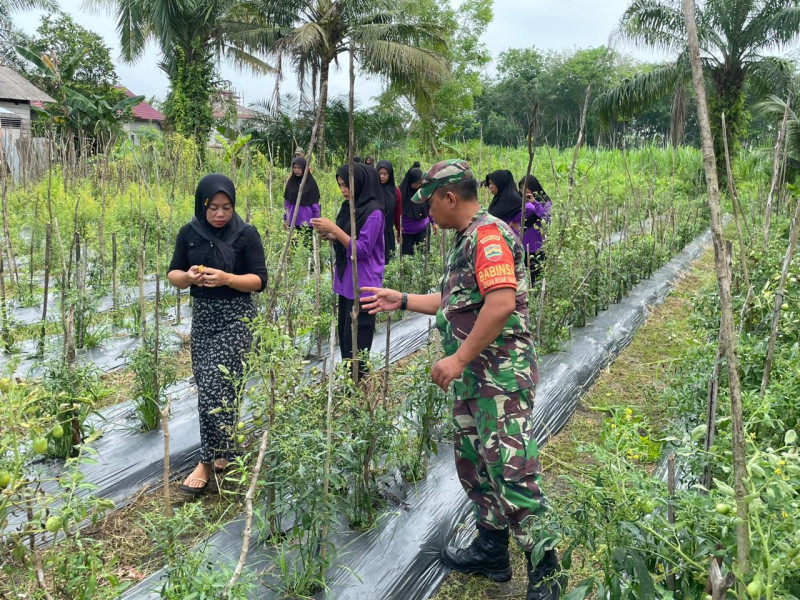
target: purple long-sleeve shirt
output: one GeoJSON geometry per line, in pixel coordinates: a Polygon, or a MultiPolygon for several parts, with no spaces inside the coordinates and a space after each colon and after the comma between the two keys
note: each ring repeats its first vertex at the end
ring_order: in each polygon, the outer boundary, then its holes
{"type": "Polygon", "coordinates": [[[430,222],[430,220],[427,216],[419,220],[403,215],[402,218],[402,234],[413,235],[425,230],[430,222]]]}
{"type": "MultiPolygon", "coordinates": [[[[316,203],[310,206],[299,206],[295,223],[295,227],[311,227],[310,219],[315,218],[319,218],[321,215],[320,203],[316,203]]],[[[287,225],[290,224],[294,213],[295,205],[293,202],[284,201],[284,205],[285,211],[284,216],[284,220],[287,225]]]]}
{"type": "MultiPolygon", "coordinates": [[[[356,240],[358,281],[359,287],[381,287],[383,283],[385,260],[384,227],[384,217],[382,211],[376,210],[370,214],[363,226],[356,240]]],[[[351,300],[355,299],[353,291],[351,253],[352,247],[349,243],[346,249],[347,262],[341,281],[334,270],[333,285],[333,292],[351,300]]],[[[365,292],[359,296],[370,295],[365,292]]]]}
{"type": "MultiPolygon", "coordinates": [[[[539,226],[535,226],[525,229],[522,242],[528,254],[533,254],[539,251],[543,244],[543,233],[539,226]]],[[[549,222],[552,203],[549,201],[543,204],[536,200],[525,204],[525,216],[526,220],[534,214],[542,221],[549,222]]],[[[521,222],[521,210],[509,223],[509,225],[515,225],[518,229],[521,222]]]]}

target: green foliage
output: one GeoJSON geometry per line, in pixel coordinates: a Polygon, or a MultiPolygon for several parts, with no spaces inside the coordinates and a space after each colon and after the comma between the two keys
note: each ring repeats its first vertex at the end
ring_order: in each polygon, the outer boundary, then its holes
{"type": "MultiPolygon", "coordinates": [[[[760,587],[760,592],[749,596],[788,600],[797,597],[800,568],[798,521],[800,502],[800,453],[796,444],[800,413],[796,399],[800,393],[800,374],[797,370],[798,316],[793,307],[798,293],[793,282],[788,293],[789,309],[782,312],[771,383],[763,400],[759,395],[776,282],[788,235],[788,220],[777,217],[767,252],[753,248],[747,258],[756,295],[739,340],[748,463],[745,483],[749,513],[752,573],[740,573],[736,564],[736,502],[734,497],[730,418],[726,376],[721,377],[715,440],[709,452],[703,452],[709,378],[714,368],[719,324],[719,303],[715,284],[699,293],[691,317],[696,335],[662,389],[648,403],[668,407],[672,422],[661,434],[645,415],[629,408],[612,409],[599,442],[580,444],[579,451],[587,456],[588,470],[580,480],[569,478],[576,491],[568,503],[556,507],[557,513],[536,528],[558,533],[566,545],[565,562],[569,568],[573,551],[580,545],[596,568],[595,575],[577,585],[571,598],[606,597],[616,600],[647,597],[677,599],[702,597],[711,555],[720,558],[724,571],[733,571],[739,584],[760,587]],[[681,484],[676,496],[670,499],[666,484],[641,466],[666,451],[676,452],[681,484]],[[709,468],[713,483],[708,491],[701,484],[704,469],[709,468]],[[675,577],[675,592],[667,590],[667,575],[675,577]],[[677,520],[670,524],[667,509],[671,505],[677,520]]],[[[734,294],[738,315],[746,296],[746,289],[734,294]]],[[[800,262],[796,258],[790,272],[800,271],[800,262]]]]}
{"type": "MultiPolygon", "coordinates": [[[[52,57],[56,57],[60,63],[70,62],[77,57],[80,61],[77,67],[63,83],[84,96],[98,95],[105,96],[112,92],[113,86],[118,84],[118,79],[111,56],[111,50],[104,42],[101,36],[77,24],[68,14],[60,13],[55,15],[49,14],[44,15],[36,32],[28,44],[28,48],[40,56],[47,54],[52,57]]],[[[53,81],[34,71],[30,73],[32,83],[52,96],[56,97],[60,95],[58,87],[53,85],[53,81]]],[[[116,101],[122,100],[123,95],[118,91],[116,101]]]]}
{"type": "Polygon", "coordinates": [[[195,141],[199,154],[200,162],[204,160],[205,149],[214,123],[212,109],[209,98],[212,88],[212,80],[215,73],[211,54],[207,51],[203,52],[201,39],[196,39],[191,42],[195,61],[189,61],[183,48],[175,48],[175,65],[171,80],[171,88],[164,105],[164,112],[168,122],[173,126],[178,134],[195,141]]]}
{"type": "Polygon", "coordinates": [[[128,366],[135,375],[135,382],[133,391],[136,411],[143,431],[155,430],[161,422],[162,412],[166,398],[166,389],[176,381],[175,353],[169,350],[164,342],[166,335],[162,334],[159,346],[159,359],[157,367],[154,360],[155,340],[155,333],[148,333],[147,338],[128,357],[128,366]],[[156,390],[156,380],[158,385],[158,390],[156,390]]]}

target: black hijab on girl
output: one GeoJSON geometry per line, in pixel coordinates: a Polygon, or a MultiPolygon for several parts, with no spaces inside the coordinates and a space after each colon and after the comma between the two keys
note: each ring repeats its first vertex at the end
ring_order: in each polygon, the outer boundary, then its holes
{"type": "MultiPolygon", "coordinates": [[[[383,203],[381,186],[377,171],[360,163],[354,163],[354,188],[351,192],[355,207],[356,234],[351,233],[349,200],[343,200],[335,221],[337,226],[350,236],[358,236],[368,217],[376,210],[383,212],[383,203]]],[[[337,276],[341,280],[348,260],[345,247],[340,243],[335,243],[334,247],[337,276]]],[[[343,165],[336,172],[337,182],[340,178],[349,187],[350,173],[348,165],[343,165]]]]}
{"type": "Polygon", "coordinates": [[[382,169],[386,170],[388,174],[388,179],[386,184],[381,183],[382,194],[384,199],[385,213],[387,219],[393,218],[396,201],[396,186],[393,167],[392,163],[387,160],[382,160],[377,163],[377,168],[378,172],[382,169]]]}
{"type": "Polygon", "coordinates": [[[509,170],[497,170],[488,174],[486,178],[486,186],[491,181],[497,187],[498,191],[494,197],[488,209],[489,214],[507,223],[522,211],[522,198],[515,186],[513,175],[509,170]]]}
{"type": "Polygon", "coordinates": [[[233,248],[234,243],[244,231],[247,226],[235,211],[236,196],[234,183],[224,175],[215,173],[204,176],[198,184],[195,194],[195,214],[190,223],[191,228],[204,239],[211,243],[212,251],[208,266],[230,273],[233,269],[235,262],[235,252],[233,248]],[[234,213],[231,219],[225,226],[218,228],[209,223],[206,216],[208,207],[213,199],[219,193],[223,193],[228,197],[234,208],[234,213]]]}
{"type": "Polygon", "coordinates": [[[550,201],[550,199],[548,195],[541,185],[537,178],[533,174],[522,178],[519,182],[518,186],[521,192],[525,189],[533,193],[535,199],[540,202],[544,203],[550,201]]]}
{"type": "MultiPolygon", "coordinates": [[[[301,176],[295,175],[293,171],[286,185],[283,199],[293,205],[296,204],[297,197],[302,179],[302,174],[306,168],[306,159],[302,157],[295,157],[292,161],[292,168],[296,165],[300,167],[301,171],[301,176]]],[[[302,206],[311,206],[320,202],[320,192],[316,181],[311,173],[309,172],[304,186],[300,204],[302,206]]]]}
{"type": "Polygon", "coordinates": [[[428,204],[424,203],[418,204],[411,201],[411,199],[417,191],[410,186],[413,183],[421,182],[423,178],[423,173],[420,167],[420,163],[416,160],[411,168],[407,171],[399,186],[401,193],[402,209],[402,213],[405,217],[416,220],[422,220],[428,216],[428,204]]]}

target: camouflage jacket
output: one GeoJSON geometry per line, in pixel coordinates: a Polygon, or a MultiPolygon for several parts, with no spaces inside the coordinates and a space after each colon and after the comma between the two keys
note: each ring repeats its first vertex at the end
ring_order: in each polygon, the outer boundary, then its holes
{"type": "Polygon", "coordinates": [[[461,377],[453,382],[453,389],[458,399],[489,397],[532,387],[538,382],[536,354],[529,328],[528,291],[528,279],[524,266],[524,254],[519,241],[508,226],[482,209],[476,215],[468,227],[455,238],[441,282],[441,305],[437,315],[437,326],[441,333],[445,354],[451,357],[470,333],[484,304],[484,297],[487,292],[504,287],[516,289],[516,310],[508,319],[498,338],[493,342],[466,367],[461,377]]]}

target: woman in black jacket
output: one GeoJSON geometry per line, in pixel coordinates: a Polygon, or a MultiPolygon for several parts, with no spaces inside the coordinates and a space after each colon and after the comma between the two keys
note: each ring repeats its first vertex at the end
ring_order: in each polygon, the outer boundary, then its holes
{"type": "Polygon", "coordinates": [[[198,391],[198,411],[200,423],[200,462],[179,488],[190,495],[200,495],[206,490],[212,470],[223,471],[235,455],[233,440],[239,416],[238,390],[241,384],[244,357],[251,347],[252,335],[247,323],[257,316],[251,293],[262,291],[268,282],[263,246],[255,227],[245,224],[235,210],[236,197],[234,183],[222,174],[209,174],[199,182],[195,195],[195,217],[179,231],[173,256],[167,276],[171,284],[181,289],[189,288],[193,301],[191,340],[192,368],[198,391]],[[220,364],[229,372],[223,374],[220,364]]]}

